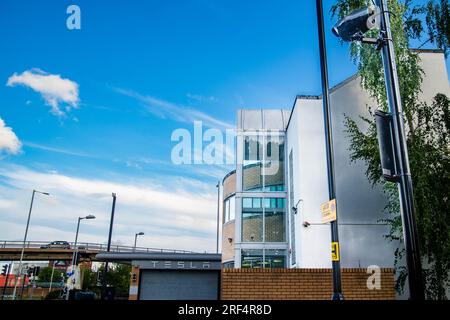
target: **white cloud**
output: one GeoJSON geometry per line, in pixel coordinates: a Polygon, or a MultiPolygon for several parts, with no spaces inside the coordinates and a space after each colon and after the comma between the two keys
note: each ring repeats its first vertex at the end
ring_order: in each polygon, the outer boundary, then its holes
{"type": "Polygon", "coordinates": [[[5,152],[11,154],[16,154],[20,152],[21,147],[21,143],[16,135],[13,131],[12,128],[6,126],[4,121],[0,118],[0,153],[5,152]]]}
{"type": "Polygon", "coordinates": [[[55,74],[50,74],[38,69],[32,69],[25,71],[21,74],[14,73],[7,81],[7,86],[23,85],[28,87],[41,94],[47,105],[51,106],[51,110],[53,114],[60,116],[65,114],[61,109],[60,104],[64,102],[66,111],[70,111],[71,108],[78,108],[79,102],[79,87],[77,83],[71,80],[67,79],[55,74]]]}
{"type": "Polygon", "coordinates": [[[131,97],[142,103],[147,107],[147,111],[163,119],[168,118],[179,122],[190,123],[192,124],[195,121],[202,121],[204,125],[212,128],[225,129],[229,128],[230,129],[235,127],[231,124],[213,117],[203,112],[184,106],[150,96],[141,94],[131,90],[119,88],[114,88],[115,91],[123,95],[131,97]]]}
{"type": "Polygon", "coordinates": [[[35,143],[26,141],[24,141],[23,144],[26,147],[52,152],[57,153],[73,156],[79,157],[92,158],[98,158],[98,157],[91,154],[84,153],[82,152],[78,152],[60,148],[50,147],[52,146],[47,146],[35,143]]]}
{"type": "Polygon", "coordinates": [[[94,220],[85,222],[81,228],[80,241],[106,241],[111,207],[111,192],[117,193],[117,203],[113,239],[132,246],[134,233],[142,231],[147,234],[139,240],[141,246],[190,250],[202,252],[206,250],[211,252],[215,246],[216,192],[214,186],[196,180],[176,177],[165,177],[164,182],[140,179],[124,182],[116,182],[83,178],[64,175],[53,172],[49,173],[42,173],[20,166],[10,166],[0,169],[0,211],[3,221],[0,225],[0,238],[15,239],[23,232],[23,224],[26,220],[27,209],[32,188],[48,192],[51,196],[38,195],[35,201],[29,236],[29,240],[65,240],[72,241],[78,216],[91,213],[98,217],[94,220]]]}

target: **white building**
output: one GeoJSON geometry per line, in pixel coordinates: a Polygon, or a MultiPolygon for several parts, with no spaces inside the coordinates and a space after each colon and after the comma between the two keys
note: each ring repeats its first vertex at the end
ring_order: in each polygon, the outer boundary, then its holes
{"type": "MultiPolygon", "coordinates": [[[[237,168],[223,179],[224,217],[222,233],[222,261],[225,267],[331,268],[331,232],[329,224],[322,224],[320,206],[328,200],[328,193],[322,103],[321,96],[297,96],[292,110],[239,110],[237,120],[237,168]]],[[[359,77],[353,76],[331,89],[330,94],[333,129],[333,137],[341,261],[341,267],[366,267],[370,265],[391,268],[394,264],[394,252],[396,244],[388,242],[384,237],[389,228],[379,221],[385,217],[383,211],[386,201],[380,189],[370,185],[364,173],[365,167],[363,163],[351,163],[349,156],[349,142],[345,133],[344,118],[346,114],[356,121],[361,116],[368,116],[367,105],[376,108],[376,104],[362,88],[359,77]]],[[[422,67],[425,73],[422,89],[421,100],[430,102],[438,92],[450,96],[450,90],[443,52],[426,50],[419,51],[422,67]]]]}

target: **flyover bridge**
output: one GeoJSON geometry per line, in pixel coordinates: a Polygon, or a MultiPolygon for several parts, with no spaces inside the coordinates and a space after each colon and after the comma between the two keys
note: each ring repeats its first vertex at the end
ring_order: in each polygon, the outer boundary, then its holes
{"type": "MultiPolygon", "coordinates": [[[[98,253],[107,251],[107,245],[99,243],[77,242],[76,248],[74,242],[69,242],[70,248],[45,248],[52,241],[26,241],[23,260],[28,261],[51,261],[55,260],[62,261],[71,261],[74,251],[78,250],[79,261],[96,261],[96,256],[98,253]]],[[[23,241],[10,241],[0,240],[0,261],[19,261],[23,245],[23,241]]],[[[111,245],[110,252],[121,253],[194,253],[190,251],[170,249],[151,248],[126,246],[122,245],[111,245]]]]}

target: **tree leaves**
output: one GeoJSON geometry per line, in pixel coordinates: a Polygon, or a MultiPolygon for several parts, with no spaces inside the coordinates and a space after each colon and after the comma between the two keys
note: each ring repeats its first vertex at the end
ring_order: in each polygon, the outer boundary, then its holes
{"type": "MultiPolygon", "coordinates": [[[[426,103],[419,101],[424,73],[420,66],[419,54],[409,48],[410,39],[418,39],[424,32],[421,15],[426,14],[427,31],[432,37],[431,41],[447,52],[449,35],[449,8],[448,1],[430,1],[424,6],[413,6],[411,0],[389,0],[389,7],[403,109],[409,156],[414,192],[414,198],[426,287],[427,298],[438,299],[446,299],[445,291],[449,284],[450,254],[450,125],[449,97],[439,93],[433,100],[426,103]]],[[[370,118],[362,118],[358,120],[368,123],[367,131],[361,131],[356,120],[345,117],[346,132],[350,142],[350,157],[352,162],[362,160],[366,166],[365,173],[372,185],[381,184],[388,202],[385,208],[386,218],[381,220],[390,226],[389,233],[384,236],[389,241],[396,241],[400,244],[394,256],[397,269],[397,280],[396,287],[401,293],[407,276],[405,267],[400,264],[404,256],[404,249],[400,245],[402,241],[402,225],[397,186],[382,179],[376,128],[372,112],[369,105],[370,118]]],[[[362,86],[376,102],[376,107],[385,111],[388,110],[383,67],[380,53],[371,45],[352,43],[350,47],[350,54],[358,69],[362,86]]],[[[372,3],[364,0],[337,0],[331,9],[332,15],[342,18],[353,10],[372,3]]],[[[377,37],[377,31],[371,31],[370,37],[377,37]]]]}

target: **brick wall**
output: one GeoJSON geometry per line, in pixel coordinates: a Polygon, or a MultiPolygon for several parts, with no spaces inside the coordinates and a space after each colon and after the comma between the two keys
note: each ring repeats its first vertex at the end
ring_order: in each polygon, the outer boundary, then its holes
{"type": "Polygon", "coordinates": [[[223,197],[224,199],[228,197],[230,195],[236,192],[236,172],[232,173],[224,179],[223,184],[223,197]]]}
{"type": "Polygon", "coordinates": [[[230,260],[234,260],[234,248],[235,226],[235,221],[233,220],[223,226],[222,231],[222,262],[228,261],[230,260]],[[232,239],[231,242],[227,239],[232,239]]]}
{"type": "MultiPolygon", "coordinates": [[[[222,272],[222,282],[221,299],[226,300],[231,300],[235,299],[246,300],[329,300],[332,294],[332,273],[331,269],[224,269],[222,272]]],[[[390,300],[395,299],[394,276],[394,270],[387,268],[381,269],[381,290],[369,290],[366,283],[370,274],[366,273],[366,269],[354,269],[342,269],[342,279],[343,293],[346,300],[358,299],[359,300],[390,300]]]]}

